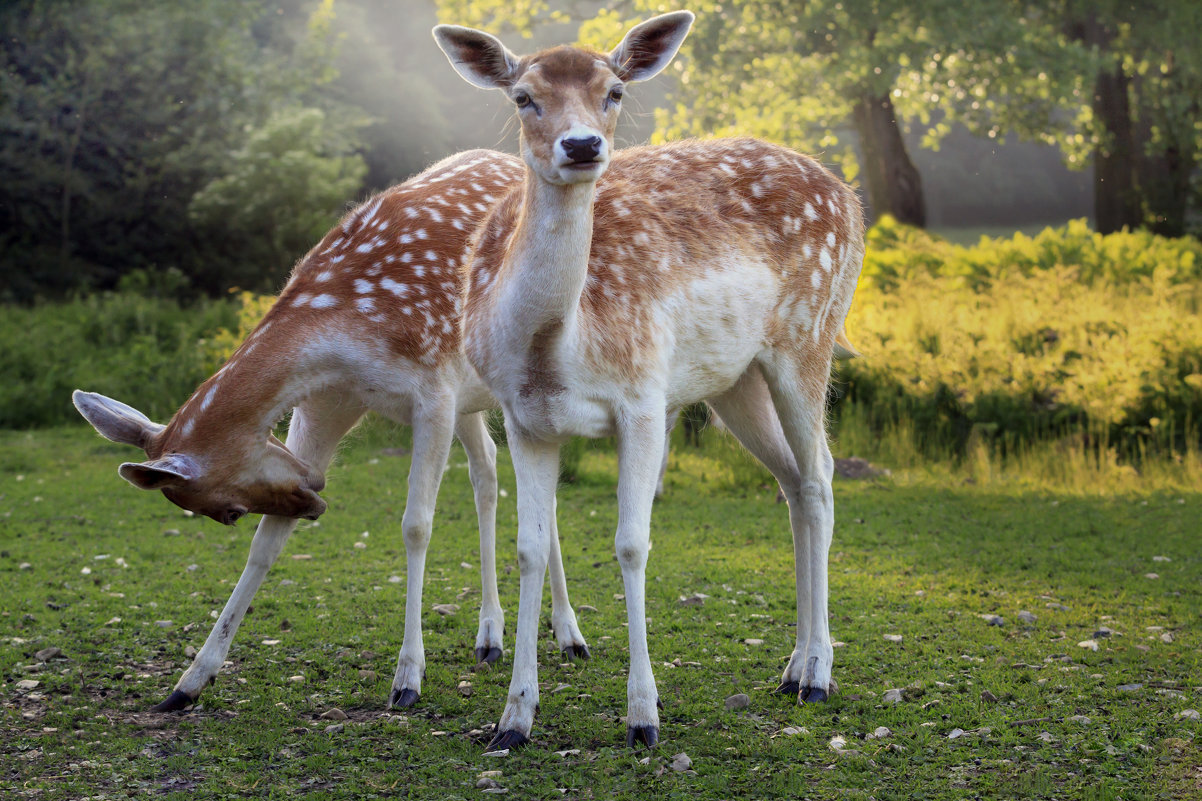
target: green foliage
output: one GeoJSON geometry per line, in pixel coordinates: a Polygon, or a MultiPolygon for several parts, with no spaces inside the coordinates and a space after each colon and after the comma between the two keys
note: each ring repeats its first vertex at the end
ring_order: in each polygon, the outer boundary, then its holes
{"type": "MultiPolygon", "coordinates": [[[[124,272],[178,269],[190,277],[192,290],[218,295],[234,284],[273,289],[289,266],[336,218],[360,190],[365,172],[358,133],[370,120],[354,92],[332,90],[339,73],[342,30],[332,0],[287,0],[277,3],[207,0],[185,3],[140,3],[123,0],[76,2],[20,0],[0,7],[0,161],[0,300],[25,302],[81,290],[114,288],[124,272]]],[[[382,70],[374,76],[384,85],[396,79],[382,70]]],[[[440,117],[422,115],[436,131],[440,117]]],[[[389,184],[403,175],[387,175],[380,182],[389,184]]]]}
{"type": "Polygon", "coordinates": [[[840,367],[847,403],[857,406],[878,432],[905,419],[924,448],[963,455],[982,438],[1005,452],[1036,440],[1085,435],[1100,449],[1117,448],[1124,457],[1135,457],[1147,445],[1182,448],[1199,442],[1202,397],[1202,244],[1193,238],[1168,239],[1143,232],[1098,235],[1079,222],[1029,238],[1020,234],[1008,240],[984,239],[974,247],[957,246],[886,220],[870,231],[863,277],[848,322],[849,335],[865,356],[840,367]]]}
{"type": "Polygon", "coordinates": [[[218,280],[249,288],[271,289],[278,285],[296,258],[325,234],[345,204],[360,185],[367,168],[359,156],[348,152],[346,132],[331,131],[326,115],[318,108],[300,108],[276,114],[260,128],[250,132],[245,146],[231,155],[220,175],[194,194],[187,211],[200,230],[216,238],[229,238],[244,245],[236,271],[225,269],[218,280]]]}
{"type": "Polygon", "coordinates": [[[202,301],[186,307],[173,299],[153,299],[130,293],[108,293],[57,304],[42,304],[31,307],[6,307],[0,318],[0,428],[29,428],[77,421],[78,416],[71,404],[70,393],[76,388],[103,393],[134,406],[156,420],[165,421],[210,373],[203,345],[207,336],[235,325],[236,306],[228,301],[202,301]]]}

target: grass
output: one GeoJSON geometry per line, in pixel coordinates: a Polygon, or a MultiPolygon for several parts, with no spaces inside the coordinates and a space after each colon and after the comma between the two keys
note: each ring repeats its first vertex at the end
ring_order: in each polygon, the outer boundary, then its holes
{"type": "MultiPolygon", "coordinates": [[[[1054,492],[964,471],[898,470],[888,480],[836,482],[836,536],[830,563],[832,627],[840,692],[827,704],[803,707],[771,695],[794,639],[793,567],[785,508],[718,444],[676,450],[655,516],[647,603],[653,662],[664,709],[661,745],[649,753],[623,747],[626,655],[621,578],[612,553],[614,458],[606,449],[584,449],[576,482],[560,492],[559,513],[569,585],[593,659],[563,664],[548,633],[540,648],[541,709],[530,748],[499,759],[481,754],[504,704],[510,663],[475,674],[471,665],[478,587],[474,518],[464,456],[456,448],[443,484],[423,602],[460,604],[454,616],[425,615],[428,673],[419,707],[402,716],[383,710],[402,627],[405,558],[399,530],[408,459],[380,453],[395,442],[385,427],[371,424],[345,447],[329,478],[329,514],[296,532],[248,615],[221,676],[189,714],[154,715],[143,711],[167,694],[241,571],[252,527],[222,528],[121,483],[114,468],[133,454],[80,428],[0,433],[0,783],[7,798],[479,798],[478,774],[501,770],[494,781],[516,798],[1186,798],[1202,793],[1199,723],[1177,714],[1202,707],[1200,518],[1202,493],[1159,481],[1112,493],[1066,487],[1054,492]],[[333,706],[349,715],[339,732],[319,716],[333,706]],[[750,707],[727,712],[725,698],[747,692],[750,707]],[[693,761],[689,772],[670,768],[679,752],[693,761]],[[34,653],[51,646],[63,655],[40,663],[34,653]],[[699,607],[679,602],[698,593],[708,596],[699,607]],[[900,703],[885,700],[889,689],[903,689],[900,703]]],[[[516,618],[515,505],[512,472],[502,451],[498,549],[509,647],[516,618]]]]}

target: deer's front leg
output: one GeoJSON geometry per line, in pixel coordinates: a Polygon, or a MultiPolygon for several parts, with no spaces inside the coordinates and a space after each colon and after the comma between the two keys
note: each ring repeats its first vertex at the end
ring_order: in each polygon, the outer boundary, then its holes
{"type": "Polygon", "coordinates": [[[534,440],[514,430],[511,425],[508,438],[515,471],[518,508],[518,525],[517,548],[520,577],[519,603],[512,676],[506,706],[488,750],[500,750],[519,746],[528,742],[539,699],[537,660],[539,622],[544,576],[547,570],[551,539],[554,534],[554,498],[558,475],[558,445],[534,440]]]}
{"type": "Polygon", "coordinates": [[[430,539],[436,500],[441,479],[449,454],[454,427],[454,412],[452,399],[429,399],[425,407],[415,412],[412,424],[413,446],[406,506],[402,520],[402,533],[406,552],[407,572],[404,634],[390,694],[389,706],[393,708],[408,708],[418,701],[425,670],[424,647],[421,620],[425,562],[430,539]]]}
{"type": "MultiPolygon", "coordinates": [[[[297,519],[269,515],[262,518],[253,537],[246,565],[232,593],[204,644],[167,699],[153,707],[153,711],[176,711],[195,703],[205,685],[214,681],[225,660],[234,637],[255,595],[297,524],[297,519]]],[[[324,471],[340,439],[362,415],[363,409],[341,399],[315,396],[294,411],[285,446],[301,459],[324,471]]]]}
{"type": "Polygon", "coordinates": [[[655,745],[659,737],[658,696],[648,652],[645,604],[645,574],[650,544],[650,522],[665,434],[663,415],[642,414],[619,421],[618,448],[619,477],[618,482],[619,520],[615,541],[616,552],[623,578],[628,616],[630,671],[628,680],[627,745],[655,745]]]}
{"type": "Polygon", "coordinates": [[[272,565],[278,557],[297,523],[297,519],[275,516],[264,516],[255,532],[246,565],[232,593],[204,644],[169,696],[150,710],[160,712],[181,710],[196,702],[205,685],[214,681],[224,662],[234,637],[250,604],[272,565]]]}

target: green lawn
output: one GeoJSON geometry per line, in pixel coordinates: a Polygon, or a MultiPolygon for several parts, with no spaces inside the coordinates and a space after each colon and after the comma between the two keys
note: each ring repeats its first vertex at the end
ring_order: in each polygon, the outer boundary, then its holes
{"type": "MultiPolygon", "coordinates": [[[[541,651],[541,707],[530,748],[500,758],[482,755],[505,700],[510,662],[473,674],[471,656],[479,595],[474,515],[464,456],[456,448],[444,481],[425,587],[427,674],[419,706],[403,717],[384,710],[403,621],[404,551],[399,534],[408,459],[382,453],[387,429],[376,424],[345,447],[328,480],[329,513],[298,531],[268,578],[230,653],[231,662],[190,713],[157,715],[142,711],[167,695],[241,571],[254,521],[230,529],[185,514],[156,494],[135,491],[116,476],[116,466],[135,454],[79,428],[0,433],[0,784],[4,798],[366,797],[479,798],[482,771],[513,798],[1132,798],[1195,797],[1202,793],[1200,723],[1181,712],[1202,709],[1199,620],[1202,603],[1202,494],[1152,490],[1118,496],[1045,493],[911,475],[868,482],[836,481],[836,531],[830,567],[832,628],[840,693],[824,705],[801,707],[772,694],[793,642],[793,569],[787,514],[770,489],[736,487],[718,460],[679,448],[655,516],[648,588],[649,638],[663,710],[662,743],[651,753],[625,749],[625,609],[612,543],[615,515],[613,458],[601,449],[585,453],[579,482],[560,491],[559,513],[569,587],[593,656],[587,663],[562,663],[548,629],[541,651]],[[751,696],[748,708],[728,712],[724,700],[739,692],[751,696]],[[350,716],[339,724],[319,716],[333,707],[350,716]],[[63,654],[41,663],[34,654],[53,646],[63,654]],[[451,616],[433,614],[433,604],[459,604],[451,616]],[[688,771],[671,767],[681,752],[692,761],[688,771]],[[679,599],[707,595],[699,606],[679,599]]],[[[506,452],[502,451],[498,550],[509,648],[516,619],[515,494],[506,452]]]]}

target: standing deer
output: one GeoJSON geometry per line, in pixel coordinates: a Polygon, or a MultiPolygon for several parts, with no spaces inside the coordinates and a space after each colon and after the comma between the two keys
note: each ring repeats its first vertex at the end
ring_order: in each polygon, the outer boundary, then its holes
{"type": "MultiPolygon", "coordinates": [[[[420,615],[425,560],[438,488],[455,433],[467,454],[479,521],[482,597],[475,651],[476,661],[495,662],[501,655],[504,616],[498,599],[495,569],[496,451],[480,411],[497,405],[463,356],[460,339],[461,277],[469,237],[492,204],[520,179],[521,163],[511,155],[473,150],[447,159],[411,180],[371,198],[349,214],[299,262],[277,302],[226,364],[199,387],[165,427],[119,401],[77,390],[72,396],[77,409],[105,438],[144,449],[149,461],[121,464],[119,474],[140,489],[158,489],[175,504],[230,526],[247,513],[264,514],[252,541],[246,567],[206,641],[169,696],[154,711],[178,710],[193,704],[219,671],[250,603],[301,517],[315,519],[327,509],[319,495],[327,466],[340,439],[369,409],[412,427],[413,445],[408,495],[402,525],[407,561],[405,629],[389,702],[392,707],[410,707],[419,697],[425,664],[420,615]],[[286,445],[272,437],[273,426],[293,408],[286,445]]],[[[560,647],[574,657],[589,656],[569,602],[557,543],[552,548],[553,628],[560,647]]]]}
{"type": "Polygon", "coordinates": [[[572,435],[617,437],[619,518],[614,545],[624,581],[629,631],[627,745],[654,745],[659,737],[658,696],[648,652],[644,588],[652,505],[666,419],[688,403],[707,399],[730,431],[774,474],[788,499],[795,554],[797,610],[796,643],[778,690],[806,702],[822,701],[835,689],[827,607],[827,558],[833,527],[832,460],[826,438],[824,410],[833,352],[856,287],[863,254],[863,221],[854,192],[810,158],[752,138],[683,143],[611,153],[625,83],[649,79],[667,65],[691,27],[693,14],[676,11],[639,24],[608,54],[562,46],[519,58],[488,33],[455,26],[437,26],[433,34],[459,74],[475,86],[503,90],[516,106],[525,168],[524,180],[489,212],[471,258],[463,325],[466,356],[503,407],[517,482],[520,593],[512,681],[491,750],[528,743],[539,696],[536,643],[544,573],[555,546],[555,494],[559,443],[572,435]]]}

